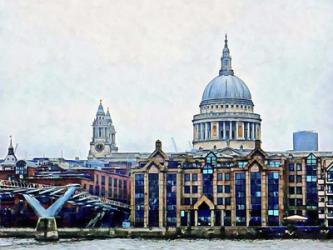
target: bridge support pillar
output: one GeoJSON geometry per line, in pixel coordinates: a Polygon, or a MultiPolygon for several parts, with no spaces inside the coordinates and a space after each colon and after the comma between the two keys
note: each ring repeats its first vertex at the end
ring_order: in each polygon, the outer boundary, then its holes
{"type": "Polygon", "coordinates": [[[35,239],[39,241],[55,241],[59,240],[59,238],[56,221],[55,217],[40,217],[38,220],[36,228],[35,239]]]}

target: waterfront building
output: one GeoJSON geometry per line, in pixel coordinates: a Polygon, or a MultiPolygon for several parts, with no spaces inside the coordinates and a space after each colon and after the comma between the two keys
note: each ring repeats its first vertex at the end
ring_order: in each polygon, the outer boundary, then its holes
{"type": "Polygon", "coordinates": [[[261,149],[260,141],[256,141],[255,147],[252,151],[228,148],[212,150],[203,150],[192,153],[167,154],[162,151],[161,142],[157,140],[155,151],[145,160],[139,162],[136,168],[132,169],[131,182],[131,221],[136,227],[199,226],[279,226],[287,224],[286,217],[294,215],[299,215],[306,218],[305,225],[333,225],[333,152],[302,153],[289,151],[281,152],[266,152],[261,149]]]}
{"type": "Polygon", "coordinates": [[[230,52],[228,46],[227,36],[225,36],[225,43],[221,60],[221,68],[218,76],[209,82],[203,93],[200,105],[200,114],[194,115],[193,120],[193,145],[195,149],[206,149],[223,148],[227,147],[236,148],[253,149],[255,145],[255,140],[260,140],[261,134],[261,119],[259,114],[254,113],[254,106],[250,91],[245,82],[235,75],[232,68],[230,52]]]}
{"type": "Polygon", "coordinates": [[[293,133],[293,151],[318,151],[318,133],[311,131],[299,131],[293,133]]]}
{"type": "Polygon", "coordinates": [[[101,99],[99,104],[95,119],[94,119],[92,127],[93,127],[93,134],[88,157],[89,159],[98,158],[105,158],[111,155],[112,152],[117,152],[118,148],[116,145],[116,133],[111,117],[109,110],[105,113],[102,103],[101,99]]]}
{"type": "Polygon", "coordinates": [[[255,148],[250,151],[229,148],[207,151],[200,151],[194,154],[177,154],[167,155],[162,150],[161,142],[157,140],[155,151],[144,161],[139,162],[137,167],[132,169],[131,184],[131,220],[134,226],[142,227],[191,226],[276,226],[281,224],[284,214],[284,189],[285,185],[284,172],[284,159],[282,155],[270,154],[261,150],[260,141],[256,141],[255,148]]]}

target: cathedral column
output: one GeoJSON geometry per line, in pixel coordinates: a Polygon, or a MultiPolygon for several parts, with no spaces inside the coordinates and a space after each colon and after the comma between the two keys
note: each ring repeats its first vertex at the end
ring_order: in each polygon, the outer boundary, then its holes
{"type": "Polygon", "coordinates": [[[223,123],[223,140],[227,139],[226,138],[226,126],[224,125],[226,125],[224,120],[223,123]]]}
{"type": "Polygon", "coordinates": [[[205,125],[205,138],[207,141],[208,137],[208,122],[206,122],[205,125]]]}
{"type": "Polygon", "coordinates": [[[229,124],[229,140],[233,139],[232,136],[232,121],[230,121],[229,124]]]}
{"type": "Polygon", "coordinates": [[[201,130],[202,134],[202,138],[200,139],[204,140],[205,138],[205,128],[204,123],[201,123],[201,128],[202,132],[201,130]]]}
{"type": "Polygon", "coordinates": [[[254,130],[254,123],[251,123],[251,124],[252,138],[250,139],[254,140],[255,139],[254,130]]]}
{"type": "Polygon", "coordinates": [[[250,139],[250,124],[248,121],[247,126],[247,132],[246,139],[250,139]]]}

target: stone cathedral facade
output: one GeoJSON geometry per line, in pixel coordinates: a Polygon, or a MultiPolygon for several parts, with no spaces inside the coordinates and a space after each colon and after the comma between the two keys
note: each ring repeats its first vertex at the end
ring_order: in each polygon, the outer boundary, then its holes
{"type": "Polygon", "coordinates": [[[106,113],[102,104],[102,100],[101,99],[98,108],[97,113],[92,125],[93,128],[92,139],[90,143],[90,148],[89,152],[88,159],[98,159],[98,158],[102,159],[110,157],[112,152],[117,152],[118,148],[116,145],[116,133],[115,128],[112,121],[109,110],[108,108],[106,113]]]}

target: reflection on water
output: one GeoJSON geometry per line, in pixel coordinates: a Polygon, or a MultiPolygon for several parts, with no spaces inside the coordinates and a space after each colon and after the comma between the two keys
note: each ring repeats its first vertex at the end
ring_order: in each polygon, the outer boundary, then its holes
{"type": "Polygon", "coordinates": [[[96,250],[101,249],[126,249],[145,250],[168,249],[177,250],[179,249],[194,250],[235,249],[257,250],[260,249],[293,250],[300,249],[304,250],[309,249],[318,249],[322,250],[329,249],[333,249],[333,241],[331,240],[324,241],[314,240],[200,240],[187,240],[183,239],[171,240],[155,240],[133,239],[119,239],[97,240],[63,240],[53,243],[41,243],[31,239],[18,239],[9,238],[5,239],[0,239],[0,249],[13,249],[17,250],[22,249],[48,249],[46,250],[57,249],[61,250],[68,249],[78,250],[85,249],[92,249],[96,250]]]}

